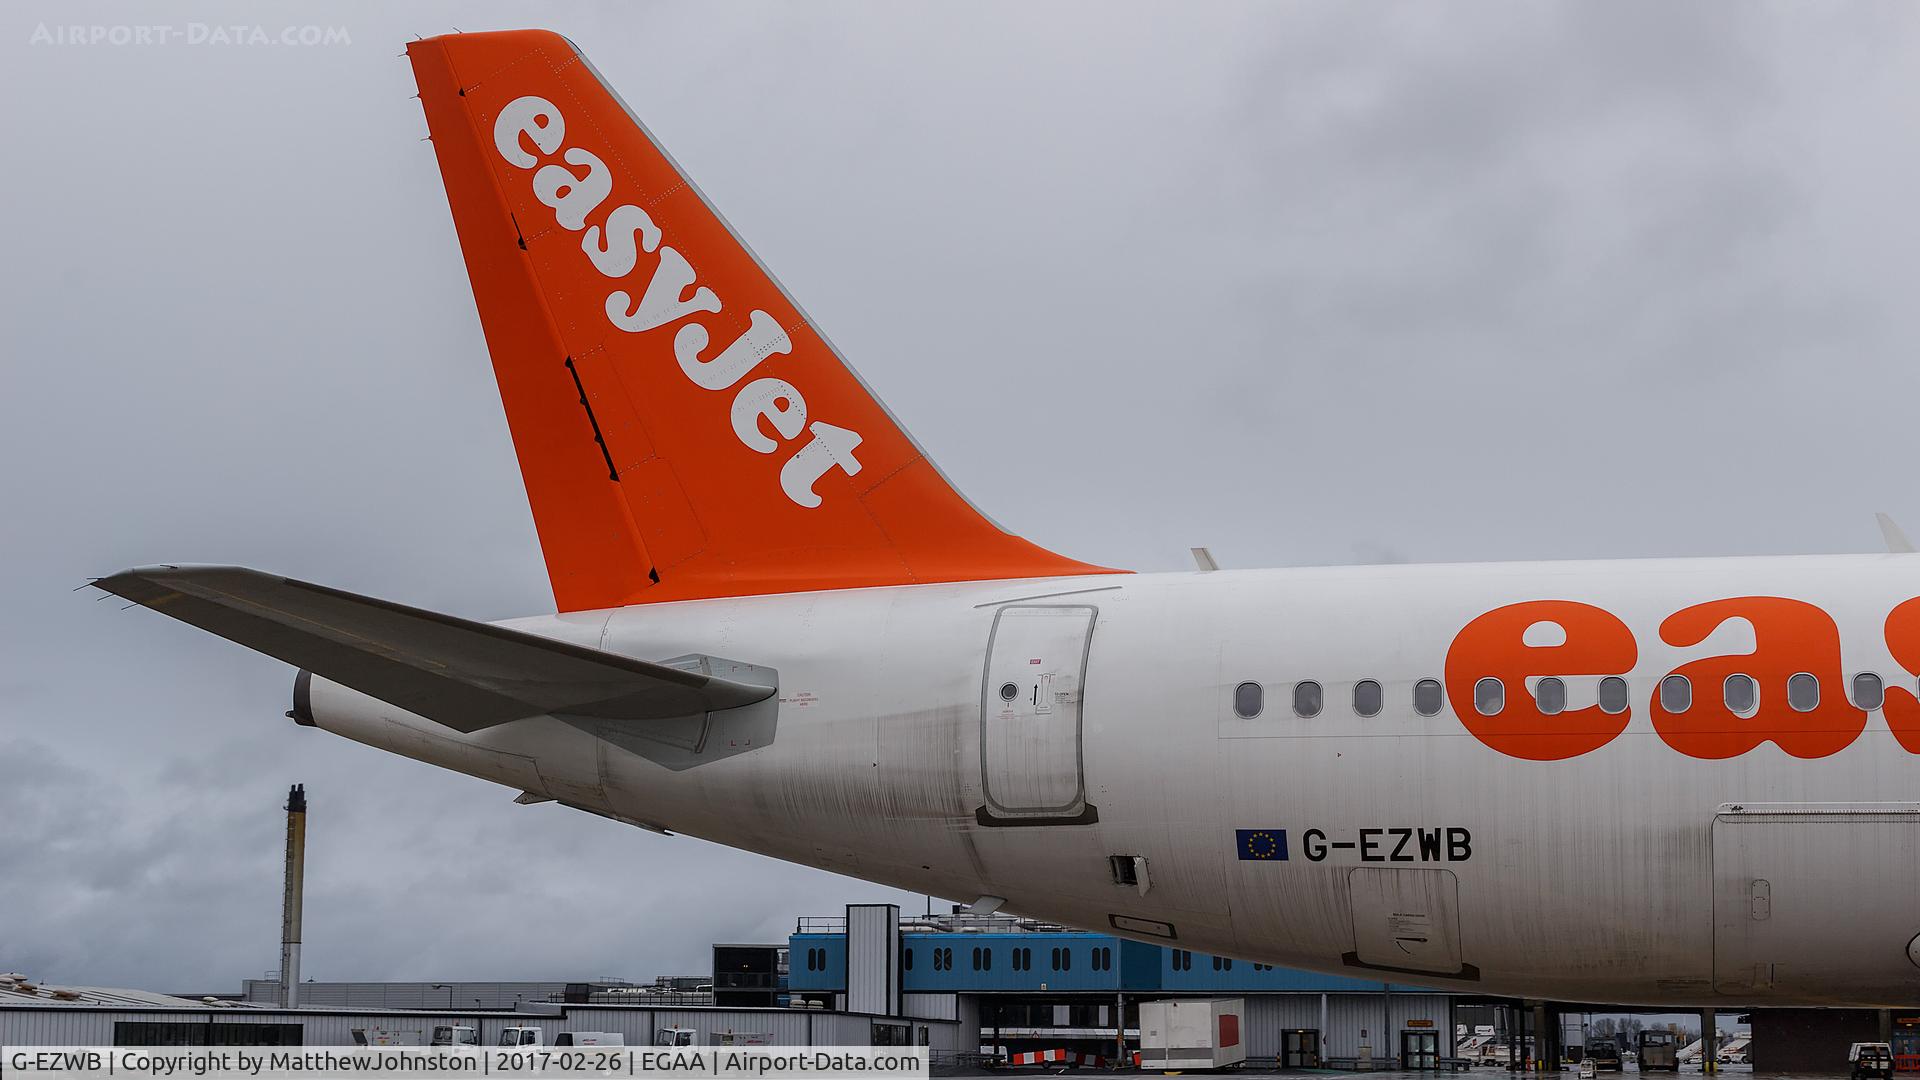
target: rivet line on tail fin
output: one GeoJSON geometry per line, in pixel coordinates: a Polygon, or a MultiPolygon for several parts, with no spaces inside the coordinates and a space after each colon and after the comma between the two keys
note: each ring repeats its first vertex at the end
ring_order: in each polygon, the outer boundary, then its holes
{"type": "Polygon", "coordinates": [[[579,402],[585,410],[594,434],[594,440],[598,445],[609,472],[610,479],[616,482],[620,480],[604,438],[572,358],[568,357],[565,363],[579,395],[579,402]]]}

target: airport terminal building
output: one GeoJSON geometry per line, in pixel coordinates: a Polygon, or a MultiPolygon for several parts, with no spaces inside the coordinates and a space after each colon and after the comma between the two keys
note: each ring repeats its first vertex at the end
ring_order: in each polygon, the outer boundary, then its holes
{"type": "MultiPolygon", "coordinates": [[[[1140,1045],[1140,1005],[1170,999],[1232,998],[1240,1001],[1238,1034],[1251,1067],[1289,1069],[1441,1069],[1457,1065],[1509,1065],[1532,1056],[1533,1010],[1516,1001],[1281,968],[1008,916],[953,913],[905,916],[893,905],[850,905],[838,916],[800,918],[784,942],[713,944],[711,973],[661,977],[645,984],[609,978],[544,981],[301,982],[296,1007],[282,1007],[277,979],[247,979],[238,993],[187,994],[46,985],[15,975],[0,975],[0,1044],[66,1046],[426,1045],[439,1032],[461,1030],[482,1045],[498,1045],[507,1034],[534,1029],[545,1046],[572,1032],[618,1033],[628,1045],[651,1045],[671,1036],[684,1045],[925,1045],[938,1063],[959,1064],[1057,1049],[1106,1062],[1125,1061],[1140,1045]]],[[[1901,1073],[1920,1073],[1920,1012],[1776,1008],[1727,1014],[1752,1023],[1752,1066],[1759,1070],[1830,1071],[1842,1067],[1848,1041],[1892,1041],[1901,1073]]],[[[1554,1006],[1563,1012],[1608,1010],[1598,1006],[1554,1006]]],[[[1560,1040],[1573,1046],[1578,1025],[1560,1040]]]]}
{"type": "Polygon", "coordinates": [[[1243,1035],[1248,1058],[1305,1069],[1353,1059],[1397,1061],[1411,1068],[1432,1067],[1453,1053],[1458,995],[1371,980],[1314,974],[1003,916],[942,915],[899,921],[896,908],[851,906],[844,918],[802,919],[788,943],[790,999],[834,1009],[889,1010],[905,1015],[957,1021],[964,1033],[977,1032],[984,1051],[999,1054],[1058,1048],[1113,1057],[1122,1039],[1137,1047],[1139,1002],[1176,997],[1237,997],[1245,1000],[1243,1035]]]}
{"type": "Polygon", "coordinates": [[[609,979],[543,982],[304,982],[296,1008],[281,1007],[275,980],[249,980],[239,995],[186,996],[0,981],[0,1044],[19,1045],[349,1045],[369,1040],[429,1041],[435,1030],[465,1027],[484,1045],[498,1044],[508,1028],[538,1028],[547,1046],[565,1031],[618,1032],[629,1045],[651,1045],[671,1031],[697,1045],[928,1045],[936,1060],[961,1062],[1037,1050],[1068,1050],[1112,1060],[1138,1046],[1139,1003],[1175,997],[1233,997],[1245,1000],[1242,1035],[1249,1060],[1287,1068],[1375,1061],[1429,1069],[1453,1054],[1458,995],[1367,980],[1311,974],[1004,916],[944,915],[904,919],[893,905],[852,905],[837,917],[800,919],[787,942],[715,945],[713,974],[640,985],[609,979]]]}

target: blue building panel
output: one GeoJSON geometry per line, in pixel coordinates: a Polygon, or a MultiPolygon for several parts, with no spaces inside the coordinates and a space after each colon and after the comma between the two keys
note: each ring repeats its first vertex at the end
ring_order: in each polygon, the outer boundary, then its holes
{"type": "Polygon", "coordinates": [[[800,992],[842,991],[846,985],[846,938],[843,932],[826,934],[795,934],[790,936],[788,986],[791,991],[800,992]]]}
{"type": "MultiPolygon", "coordinates": [[[[1129,993],[1380,992],[1381,981],[1312,973],[1137,942],[1097,933],[950,933],[928,932],[901,935],[902,990],[907,993],[1125,992],[1129,993]]],[[[790,936],[789,985],[794,992],[843,992],[846,984],[846,941],[842,933],[803,933],[790,936]]],[[[1396,985],[1393,990],[1415,992],[1422,988],[1396,985]]]]}
{"type": "Polygon", "coordinates": [[[1163,983],[1167,949],[1146,943],[1121,939],[1121,975],[1124,990],[1159,990],[1163,983]]]}
{"type": "Polygon", "coordinates": [[[1105,935],[1062,933],[979,934],[971,933],[912,933],[902,935],[902,979],[905,992],[1037,992],[1112,991],[1120,987],[1121,953],[1116,939],[1105,935]]]}
{"type": "Polygon", "coordinates": [[[1379,981],[1321,974],[1249,962],[1186,950],[1148,946],[1159,953],[1159,984],[1151,988],[1172,992],[1210,993],[1217,992],[1379,992],[1384,984],[1379,981]]]}

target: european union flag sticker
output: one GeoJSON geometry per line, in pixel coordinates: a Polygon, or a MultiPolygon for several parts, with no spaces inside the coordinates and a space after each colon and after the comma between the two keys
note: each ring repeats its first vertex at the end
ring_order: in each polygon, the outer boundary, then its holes
{"type": "Polygon", "coordinates": [[[1240,861],[1284,861],[1288,859],[1287,837],[1285,829],[1243,829],[1236,831],[1238,856],[1240,861]]]}

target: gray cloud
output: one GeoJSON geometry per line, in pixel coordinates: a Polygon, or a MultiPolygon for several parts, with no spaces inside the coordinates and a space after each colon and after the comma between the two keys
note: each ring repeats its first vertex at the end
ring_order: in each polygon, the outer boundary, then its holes
{"type": "Polygon", "coordinates": [[[0,908],[0,966],[62,981],[226,989],[276,963],[279,807],[287,783],[307,782],[315,801],[306,966],[317,978],[569,977],[702,969],[708,940],[783,937],[791,918],[890,891],[592,819],[287,724],[285,668],[165,620],[67,591],[90,575],[159,560],[237,561],[473,617],[543,611],[550,597],[401,43],[415,33],[551,23],[579,41],[963,489],[1011,528],[1073,555],[1143,569],[1184,567],[1188,545],[1209,544],[1229,565],[1862,550],[1875,545],[1874,509],[1920,525],[1906,475],[1920,255],[1915,11],[1901,5],[1327,4],[793,6],[212,5],[176,22],[345,25],[353,44],[329,48],[34,46],[37,24],[164,22],[149,6],[14,4],[0,18],[9,256],[0,265],[7,356],[0,405],[0,860],[13,884],[0,908]]]}

